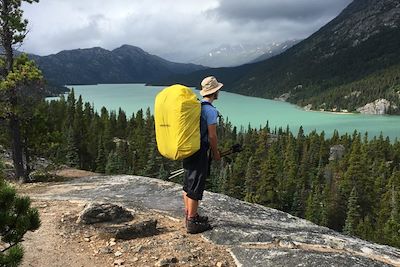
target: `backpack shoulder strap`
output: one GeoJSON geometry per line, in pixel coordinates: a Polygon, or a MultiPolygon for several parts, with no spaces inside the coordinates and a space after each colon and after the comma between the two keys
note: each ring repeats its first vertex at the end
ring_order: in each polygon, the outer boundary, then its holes
{"type": "Polygon", "coordinates": [[[202,102],[201,103],[202,107],[203,105],[207,105],[214,106],[212,104],[206,101],[202,102]]]}

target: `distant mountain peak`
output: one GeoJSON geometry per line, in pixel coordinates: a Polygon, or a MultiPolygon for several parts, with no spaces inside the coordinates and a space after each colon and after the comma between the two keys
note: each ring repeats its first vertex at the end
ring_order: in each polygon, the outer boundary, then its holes
{"type": "Polygon", "coordinates": [[[148,53],[139,47],[127,44],[125,44],[121,46],[112,50],[112,52],[119,51],[136,51],[148,54],[148,53]]]}
{"type": "Polygon", "coordinates": [[[213,67],[223,67],[236,66],[246,64],[250,62],[263,60],[277,54],[281,53],[299,41],[295,40],[291,40],[281,43],[276,42],[270,43],[246,44],[242,43],[234,44],[222,44],[215,48],[211,50],[206,54],[202,56],[195,59],[191,60],[191,62],[202,65],[213,67]]]}

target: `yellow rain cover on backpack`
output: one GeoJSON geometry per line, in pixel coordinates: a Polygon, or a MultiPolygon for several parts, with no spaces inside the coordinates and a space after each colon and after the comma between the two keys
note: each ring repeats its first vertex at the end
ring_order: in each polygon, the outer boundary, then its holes
{"type": "Polygon", "coordinates": [[[189,87],[177,84],[166,88],[157,94],[155,101],[155,125],[157,146],[160,153],[165,157],[174,160],[178,160],[186,158],[193,154],[200,149],[200,121],[201,105],[193,91],[189,87]]]}

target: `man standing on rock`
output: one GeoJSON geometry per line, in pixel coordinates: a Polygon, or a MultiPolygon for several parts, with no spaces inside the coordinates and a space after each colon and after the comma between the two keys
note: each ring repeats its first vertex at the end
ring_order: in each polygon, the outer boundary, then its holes
{"type": "Polygon", "coordinates": [[[185,220],[188,233],[193,234],[200,233],[211,229],[211,226],[208,221],[208,217],[199,215],[198,212],[199,201],[202,199],[209,167],[208,150],[211,149],[213,159],[217,161],[221,159],[220,154],[217,148],[217,132],[216,128],[217,124],[218,112],[212,104],[214,100],[218,99],[218,94],[223,85],[222,83],[219,83],[215,77],[210,76],[203,79],[201,83],[202,89],[200,93],[203,98],[201,102],[201,116],[200,125],[201,143],[200,150],[188,158],[183,160],[183,166],[185,170],[183,191],[184,190],[183,196],[185,207],[185,220]]]}

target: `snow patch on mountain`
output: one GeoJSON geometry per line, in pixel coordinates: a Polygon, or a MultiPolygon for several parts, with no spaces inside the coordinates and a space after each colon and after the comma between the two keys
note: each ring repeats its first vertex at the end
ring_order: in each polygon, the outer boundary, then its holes
{"type": "Polygon", "coordinates": [[[264,60],[281,53],[295,44],[299,42],[299,40],[291,40],[280,43],[276,42],[271,43],[251,44],[223,44],[217,48],[213,49],[206,54],[190,61],[193,63],[211,67],[229,67],[243,65],[243,64],[256,62],[264,60]]]}

